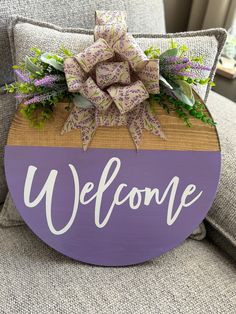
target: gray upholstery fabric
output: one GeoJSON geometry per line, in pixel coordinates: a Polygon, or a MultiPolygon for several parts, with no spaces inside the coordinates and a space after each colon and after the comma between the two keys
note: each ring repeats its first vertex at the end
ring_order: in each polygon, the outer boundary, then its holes
{"type": "Polygon", "coordinates": [[[193,232],[190,237],[190,238],[195,240],[199,240],[199,241],[204,239],[206,236],[206,229],[204,223],[202,222],[193,232]]]}
{"type": "Polygon", "coordinates": [[[236,103],[233,102],[218,94],[212,93],[209,98],[207,105],[211,113],[217,122],[217,128],[221,144],[222,154],[222,170],[221,178],[217,195],[213,205],[207,217],[207,221],[211,224],[213,228],[217,230],[222,236],[226,238],[229,243],[234,246],[234,250],[236,251],[236,183],[235,175],[236,163],[236,103]]]}
{"type": "Polygon", "coordinates": [[[215,247],[205,240],[200,242],[189,240],[185,241],[182,245],[157,259],[135,266],[115,268],[107,267],[95,267],[74,261],[59,254],[40,241],[25,227],[0,229],[0,245],[1,249],[0,260],[0,288],[1,294],[0,313],[11,314],[55,314],[59,313],[68,314],[74,313],[83,314],[145,314],[200,314],[204,313],[215,314],[234,314],[236,306],[235,292],[236,288],[236,273],[233,263],[215,247]]]}
{"type": "Polygon", "coordinates": [[[24,222],[15,206],[10,194],[11,193],[8,193],[6,199],[2,208],[0,211],[0,226],[4,227],[8,227],[19,226],[24,224],[24,222]]]}
{"type": "Polygon", "coordinates": [[[165,27],[163,1],[161,0],[134,0],[95,0],[91,1],[85,0],[65,0],[61,1],[55,0],[43,0],[39,1],[31,0],[24,1],[20,0],[0,0],[0,66],[1,70],[0,81],[0,86],[6,82],[11,82],[13,79],[11,69],[12,62],[11,61],[9,42],[7,36],[7,18],[13,14],[18,14],[26,17],[35,18],[39,20],[54,23],[63,27],[71,27],[94,28],[94,14],[95,10],[126,10],[128,14],[128,21],[130,32],[139,32],[150,33],[165,32],[165,27]]]}
{"type": "Polygon", "coordinates": [[[4,152],[4,147],[6,143],[8,131],[10,126],[11,121],[15,111],[15,103],[14,96],[12,95],[0,95],[0,203],[4,202],[7,192],[6,179],[5,181],[4,170],[3,160],[4,152]]]}
{"type": "Polygon", "coordinates": [[[204,221],[204,225],[206,225],[207,231],[207,237],[206,237],[209,241],[213,243],[217,246],[222,250],[226,252],[235,262],[236,260],[236,252],[235,245],[227,239],[224,234],[221,233],[206,220],[204,221]]]}

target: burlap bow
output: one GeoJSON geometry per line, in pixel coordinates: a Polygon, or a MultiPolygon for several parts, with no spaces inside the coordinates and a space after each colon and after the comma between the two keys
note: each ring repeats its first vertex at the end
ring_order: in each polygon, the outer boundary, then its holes
{"type": "Polygon", "coordinates": [[[154,134],[164,138],[164,134],[161,130],[160,125],[150,109],[148,99],[150,94],[155,94],[159,93],[159,64],[158,60],[149,60],[137,44],[133,36],[127,32],[126,19],[126,12],[122,11],[96,11],[96,24],[94,32],[95,40],[93,44],[73,58],[67,58],[64,63],[64,69],[69,91],[73,93],[80,93],[75,98],[75,105],[70,114],[62,130],[62,134],[78,128],[81,130],[82,141],[84,150],[86,150],[98,126],[114,127],[123,126],[128,126],[130,132],[137,149],[141,139],[142,131],[144,128],[154,134]]]}

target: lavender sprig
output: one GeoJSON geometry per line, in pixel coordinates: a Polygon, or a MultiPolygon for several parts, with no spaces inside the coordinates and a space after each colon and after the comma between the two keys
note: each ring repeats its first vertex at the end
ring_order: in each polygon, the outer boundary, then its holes
{"type": "Polygon", "coordinates": [[[193,73],[186,71],[182,71],[181,73],[181,71],[176,74],[179,76],[181,76],[193,78],[197,78],[197,75],[194,73],[193,73]]]}
{"type": "Polygon", "coordinates": [[[28,105],[38,103],[40,103],[44,101],[48,100],[52,97],[57,96],[58,92],[56,92],[52,91],[52,92],[44,94],[39,95],[35,95],[35,96],[28,100],[24,101],[24,105],[28,105]]]}
{"type": "Polygon", "coordinates": [[[15,69],[14,72],[19,79],[23,82],[28,83],[30,83],[30,79],[29,76],[18,69],[15,69]]]}
{"type": "Polygon", "coordinates": [[[49,87],[53,87],[57,81],[58,82],[63,81],[64,77],[60,75],[46,75],[46,76],[40,79],[38,79],[34,81],[34,84],[37,88],[38,86],[49,87]]]}
{"type": "Polygon", "coordinates": [[[188,57],[170,56],[172,57],[166,57],[162,60],[165,62],[170,63],[174,63],[176,62],[181,63],[185,63],[190,61],[188,57]]]}
{"type": "Polygon", "coordinates": [[[190,62],[189,65],[191,69],[196,69],[200,70],[211,71],[211,68],[207,66],[202,65],[199,63],[190,62]]]}
{"type": "Polygon", "coordinates": [[[15,94],[15,97],[18,101],[20,103],[26,99],[30,98],[34,96],[33,94],[24,94],[18,93],[20,94],[15,94]]]}

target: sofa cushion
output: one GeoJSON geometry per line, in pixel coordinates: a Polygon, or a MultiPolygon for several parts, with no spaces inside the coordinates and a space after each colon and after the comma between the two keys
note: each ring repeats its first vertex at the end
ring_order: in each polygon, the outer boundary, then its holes
{"type": "Polygon", "coordinates": [[[133,1],[129,0],[95,0],[91,1],[83,0],[65,0],[58,3],[58,0],[43,0],[39,1],[31,0],[24,1],[2,0],[0,2],[0,66],[1,70],[0,79],[0,86],[13,80],[11,68],[12,64],[11,56],[9,53],[10,47],[7,35],[7,20],[10,15],[15,14],[19,14],[31,18],[35,18],[44,21],[54,23],[60,26],[67,27],[94,28],[94,14],[95,10],[126,10],[128,13],[128,20],[129,30],[132,32],[143,32],[148,33],[165,32],[165,24],[164,17],[163,0],[137,0],[133,1]]]}
{"type": "Polygon", "coordinates": [[[37,314],[60,313],[68,314],[73,313],[84,313],[89,314],[100,313],[107,314],[130,313],[189,314],[215,313],[234,314],[236,304],[235,294],[236,286],[236,275],[233,262],[225,256],[215,247],[205,240],[200,242],[189,240],[185,241],[182,245],[160,257],[140,265],[116,268],[91,266],[74,261],[58,253],[47,246],[30,232],[28,228],[23,226],[14,228],[0,229],[0,245],[1,249],[0,260],[0,289],[1,293],[0,312],[7,314],[17,313],[21,314],[32,313],[37,314]]]}
{"type": "Polygon", "coordinates": [[[227,240],[227,237],[223,234],[221,233],[206,220],[204,221],[204,225],[207,230],[207,234],[206,238],[217,246],[230,256],[235,262],[236,260],[236,251],[235,246],[231,241],[227,240]]]}
{"type": "Polygon", "coordinates": [[[5,201],[2,207],[1,209],[0,207],[0,226],[3,227],[10,227],[23,225],[25,224],[19,213],[14,204],[11,196],[10,193],[8,193],[5,201]]]}
{"type": "MultiPolygon", "coordinates": [[[[226,98],[215,93],[211,93],[207,105],[213,117],[217,122],[217,128],[220,140],[222,152],[222,166],[221,177],[217,195],[212,207],[207,216],[207,220],[211,226],[223,236],[226,241],[223,247],[227,246],[227,242],[233,245],[235,251],[236,249],[236,180],[235,176],[236,162],[236,104],[226,98]]],[[[222,241],[218,242],[222,244],[222,241]]]]}
{"type": "Polygon", "coordinates": [[[13,95],[9,94],[7,95],[0,95],[0,204],[3,203],[6,197],[7,191],[7,187],[4,172],[4,166],[3,162],[4,152],[4,148],[5,144],[6,144],[8,131],[10,127],[11,121],[15,111],[15,100],[13,95]]]}

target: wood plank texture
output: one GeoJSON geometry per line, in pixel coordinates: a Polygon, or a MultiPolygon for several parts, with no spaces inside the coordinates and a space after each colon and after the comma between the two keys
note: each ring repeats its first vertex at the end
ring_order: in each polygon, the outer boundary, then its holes
{"type": "MultiPolygon", "coordinates": [[[[192,128],[188,128],[184,124],[174,113],[169,115],[159,106],[157,116],[166,135],[167,139],[163,140],[147,131],[144,130],[141,142],[140,149],[165,150],[219,151],[220,147],[217,133],[215,128],[204,124],[200,121],[195,119],[191,119],[192,128]]],[[[67,103],[60,103],[56,106],[54,118],[51,121],[47,122],[43,129],[39,130],[30,126],[29,123],[18,110],[13,121],[9,132],[7,144],[19,146],[45,146],[68,147],[82,147],[81,143],[80,130],[75,130],[63,135],[59,134],[69,113],[65,109],[67,103]]],[[[91,148],[135,149],[132,139],[127,128],[123,127],[115,128],[99,127],[90,145],[91,148]]]]}

